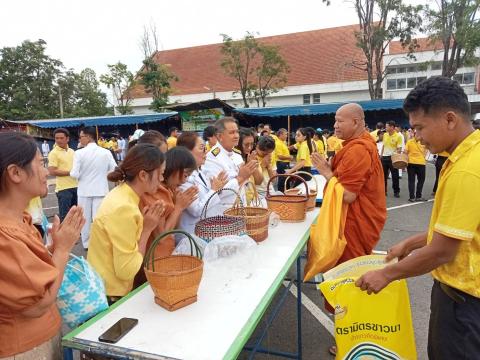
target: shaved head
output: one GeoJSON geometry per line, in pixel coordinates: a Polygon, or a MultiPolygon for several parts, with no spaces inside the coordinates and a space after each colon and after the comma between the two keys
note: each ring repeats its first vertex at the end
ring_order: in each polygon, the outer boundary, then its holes
{"type": "Polygon", "coordinates": [[[340,107],[337,111],[335,117],[336,122],[334,127],[336,136],[341,139],[346,140],[360,136],[365,130],[365,117],[364,112],[362,108],[359,104],[355,103],[349,103],[340,107]]]}

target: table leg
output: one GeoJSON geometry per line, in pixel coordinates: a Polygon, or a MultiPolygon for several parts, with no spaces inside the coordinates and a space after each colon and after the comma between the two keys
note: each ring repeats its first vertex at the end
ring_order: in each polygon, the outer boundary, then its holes
{"type": "Polygon", "coordinates": [[[70,348],[64,347],[63,350],[63,359],[66,360],[73,360],[73,350],[70,348]]]}

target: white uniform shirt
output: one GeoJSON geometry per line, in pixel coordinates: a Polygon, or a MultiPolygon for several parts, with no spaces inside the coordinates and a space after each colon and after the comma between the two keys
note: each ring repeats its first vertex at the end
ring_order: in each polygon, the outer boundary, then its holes
{"type": "Polygon", "coordinates": [[[113,171],[116,167],[116,163],[110,151],[100,147],[95,143],[89,143],[87,146],[75,152],[74,156],[73,167],[69,175],[79,180],[78,181],[77,195],[85,197],[105,196],[109,192],[107,176],[109,172],[113,171]]]}
{"type": "MultiPolygon", "coordinates": [[[[195,170],[185,183],[180,186],[181,191],[185,191],[192,186],[196,186],[199,190],[198,197],[182,214],[180,221],[180,229],[192,234],[194,234],[195,225],[200,219],[204,207],[207,201],[214,193],[210,186],[210,182],[201,170],[195,170]]],[[[209,217],[217,215],[222,215],[223,213],[219,208],[220,200],[219,196],[215,195],[211,199],[208,205],[206,216],[209,217]]]]}
{"type": "MultiPolygon", "coordinates": [[[[206,161],[202,169],[207,178],[208,183],[212,177],[216,177],[220,172],[225,171],[228,177],[228,181],[224,188],[232,189],[238,192],[239,190],[239,185],[236,177],[238,176],[239,168],[243,163],[243,158],[239,153],[232,151],[230,152],[224,149],[219,141],[207,154],[206,161]]],[[[235,200],[236,196],[232,191],[225,191],[220,194],[221,206],[220,207],[222,212],[231,207],[235,200]]]]}
{"type": "Polygon", "coordinates": [[[42,153],[44,157],[47,157],[50,151],[50,147],[48,143],[42,143],[41,149],[42,147],[42,153]]]}

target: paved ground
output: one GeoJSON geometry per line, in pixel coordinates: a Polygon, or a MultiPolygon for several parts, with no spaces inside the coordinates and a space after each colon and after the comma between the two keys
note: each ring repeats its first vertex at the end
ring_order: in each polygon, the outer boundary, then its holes
{"type": "MultiPolygon", "coordinates": [[[[413,234],[423,231],[427,228],[433,202],[411,204],[407,202],[408,196],[406,173],[404,175],[401,184],[401,195],[400,199],[393,198],[390,182],[389,197],[387,197],[388,217],[380,242],[377,247],[378,250],[385,250],[402,239],[413,234]]],[[[324,312],[323,301],[317,289],[312,285],[303,285],[304,303],[302,319],[303,343],[303,358],[307,360],[314,359],[334,359],[328,353],[328,347],[333,344],[333,338],[327,328],[331,328],[332,322],[324,312]]],[[[408,280],[418,356],[418,359],[427,359],[426,353],[431,281],[430,275],[420,277],[408,280]]],[[[289,294],[285,303],[272,327],[268,332],[263,345],[268,348],[272,348],[285,351],[296,351],[296,299],[294,295],[289,294]]],[[[50,194],[44,201],[44,205],[47,216],[52,216],[57,210],[56,198],[53,192],[53,186],[49,187],[50,194]]],[[[427,168],[427,177],[424,189],[424,197],[429,198],[434,182],[434,167],[430,165],[427,168]]],[[[81,256],[85,254],[79,241],[73,252],[81,256]]],[[[258,355],[254,358],[263,359],[277,359],[277,356],[269,355],[258,355]]],[[[256,336],[264,323],[271,309],[269,309],[257,328],[256,336]]],[[[244,351],[239,358],[247,359],[249,354],[244,351]]],[[[294,276],[294,267],[291,271],[291,276],[294,276]]]]}

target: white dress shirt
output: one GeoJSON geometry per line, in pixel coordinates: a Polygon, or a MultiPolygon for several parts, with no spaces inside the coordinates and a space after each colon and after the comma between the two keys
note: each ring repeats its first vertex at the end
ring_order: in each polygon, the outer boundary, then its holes
{"type": "Polygon", "coordinates": [[[78,180],[77,196],[90,197],[105,196],[109,191],[107,176],[109,172],[113,171],[116,167],[116,163],[110,151],[100,147],[95,143],[91,142],[85,147],[76,151],[74,157],[73,166],[70,175],[78,180]]]}
{"type": "MultiPolygon", "coordinates": [[[[240,166],[243,164],[243,157],[238,153],[233,151],[229,152],[223,148],[219,141],[207,154],[206,161],[202,168],[203,172],[202,172],[207,178],[208,183],[211,178],[218,176],[220,172],[225,171],[228,177],[228,181],[224,188],[232,189],[238,192],[239,190],[239,186],[237,178],[240,166]]],[[[231,191],[225,191],[220,194],[222,212],[231,207],[237,196],[231,191]]]]}
{"type": "MultiPolygon", "coordinates": [[[[181,229],[191,234],[194,234],[195,225],[200,219],[202,211],[207,201],[214,193],[210,186],[210,182],[205,175],[201,171],[195,170],[189,177],[185,183],[180,186],[180,188],[183,192],[192,186],[196,186],[199,190],[198,197],[182,214],[179,225],[181,229]]],[[[220,203],[220,199],[218,195],[213,196],[208,205],[207,213],[207,217],[218,215],[222,215],[223,213],[217,205],[220,203]]]]}

